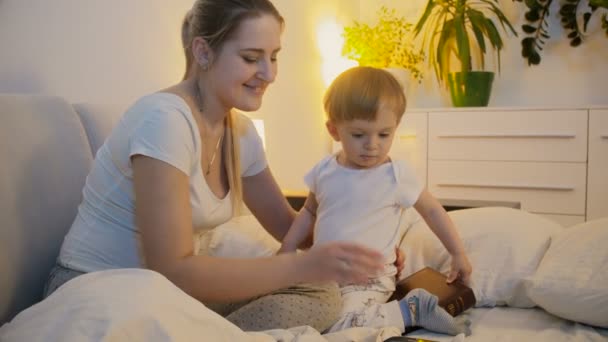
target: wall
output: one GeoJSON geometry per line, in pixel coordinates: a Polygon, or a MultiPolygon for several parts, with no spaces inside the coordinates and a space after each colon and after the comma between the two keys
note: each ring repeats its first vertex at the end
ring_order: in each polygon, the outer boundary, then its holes
{"type": "MultiPolygon", "coordinates": [[[[551,14],[550,28],[551,38],[547,42],[540,65],[529,67],[521,55],[520,38],[503,36],[505,47],[501,55],[501,73],[495,78],[492,97],[489,106],[500,107],[524,106],[541,107],[545,106],[560,107],[599,105],[608,105],[608,99],[608,40],[604,33],[599,32],[599,25],[591,25],[594,32],[583,45],[572,49],[563,35],[557,14],[557,0],[551,14]]],[[[434,75],[427,70],[425,80],[420,84],[412,84],[408,92],[408,107],[435,107],[450,106],[450,102],[444,90],[438,87],[434,75]]],[[[395,0],[360,0],[360,21],[373,23],[378,8],[383,5],[395,9],[415,23],[421,14],[427,2],[426,0],[399,1],[395,0]]],[[[518,32],[524,21],[525,5],[510,0],[501,0],[500,3],[505,13],[518,32]]],[[[596,13],[595,20],[599,19],[596,13]]]]}
{"type": "MultiPolygon", "coordinates": [[[[180,26],[184,14],[191,6],[194,0],[52,0],[0,0],[0,92],[40,93],[64,96],[71,102],[109,103],[121,112],[139,96],[164,88],[180,80],[184,67],[180,38],[180,26]]],[[[321,100],[324,85],[321,80],[319,52],[316,43],[316,26],[321,19],[327,17],[346,19],[358,16],[358,3],[348,0],[274,0],[287,22],[279,66],[279,76],[275,85],[270,87],[260,110],[250,116],[265,119],[268,158],[275,175],[283,188],[303,188],[302,176],[314,163],[329,151],[329,139],[325,132],[321,100]]]]}
{"type": "Polygon", "coordinates": [[[181,19],[193,0],[160,1],[132,0],[128,1],[116,0],[92,1],[66,0],[0,0],[0,87],[0,92],[19,92],[53,94],[63,96],[74,102],[108,102],[119,107],[124,108],[141,95],[158,90],[178,80],[184,67],[180,47],[179,32],[181,19]]]}
{"type": "MultiPolygon", "coordinates": [[[[191,5],[193,0],[52,0],[0,0],[0,92],[23,92],[61,95],[74,102],[110,103],[121,111],[140,96],[168,86],[181,78],[184,65],[179,37],[182,16],[191,5]]],[[[265,119],[268,158],[274,173],[282,188],[303,189],[302,175],[318,160],[330,150],[328,137],[325,131],[321,103],[324,86],[321,80],[319,52],[316,43],[316,27],[323,18],[331,17],[344,24],[354,17],[369,22],[381,4],[398,9],[415,20],[424,5],[422,0],[399,1],[395,0],[312,0],[304,1],[273,0],[287,21],[277,81],[268,91],[261,109],[250,116],[265,119]]],[[[548,44],[541,66],[528,67],[520,55],[519,38],[508,39],[503,57],[502,73],[495,82],[491,106],[550,106],[607,105],[606,82],[608,75],[608,41],[600,33],[577,49],[568,48],[566,41],[556,41],[556,33],[548,44]]],[[[436,107],[449,105],[430,73],[421,85],[413,84],[408,92],[409,107],[436,107]]],[[[524,14],[521,5],[505,0],[503,4],[509,17],[520,26],[519,17],[524,14]]]]}

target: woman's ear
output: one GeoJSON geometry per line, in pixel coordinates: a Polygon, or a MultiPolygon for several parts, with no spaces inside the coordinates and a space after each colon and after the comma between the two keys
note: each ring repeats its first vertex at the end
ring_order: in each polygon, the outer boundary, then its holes
{"type": "Polygon", "coordinates": [[[195,37],[192,42],[192,49],[193,55],[198,64],[200,65],[203,70],[207,70],[212,60],[212,51],[208,43],[204,38],[200,37],[195,37]]]}
{"type": "Polygon", "coordinates": [[[340,138],[335,123],[330,120],[326,121],[326,127],[329,133],[334,140],[338,142],[340,141],[340,138]]]}

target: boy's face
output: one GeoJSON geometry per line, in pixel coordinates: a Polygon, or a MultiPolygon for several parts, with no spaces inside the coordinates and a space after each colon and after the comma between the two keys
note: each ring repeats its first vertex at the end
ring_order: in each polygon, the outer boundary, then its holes
{"type": "Polygon", "coordinates": [[[388,153],[391,147],[396,129],[399,123],[398,117],[391,108],[384,106],[380,106],[376,119],[372,121],[358,119],[336,123],[328,121],[326,125],[331,136],[337,141],[341,142],[342,150],[338,156],[338,162],[344,166],[358,169],[375,167],[388,161],[388,153]]]}

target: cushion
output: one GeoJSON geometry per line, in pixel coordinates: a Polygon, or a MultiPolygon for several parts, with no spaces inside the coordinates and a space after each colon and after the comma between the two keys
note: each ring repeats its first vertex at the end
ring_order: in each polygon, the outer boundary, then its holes
{"type": "Polygon", "coordinates": [[[229,221],[201,235],[198,250],[199,254],[205,254],[218,257],[245,258],[270,256],[276,253],[281,244],[271,236],[261,225],[253,215],[244,215],[235,217],[229,221]]]}
{"type": "Polygon", "coordinates": [[[601,327],[608,328],[608,247],[608,218],[578,224],[555,235],[531,282],[529,290],[529,297],[537,304],[554,315],[571,320],[601,327]]]}
{"type": "MultiPolygon", "coordinates": [[[[535,306],[525,291],[525,281],[531,279],[550,242],[551,235],[563,229],[560,225],[541,216],[510,208],[487,207],[452,211],[448,213],[459,231],[473,267],[471,282],[477,301],[476,306],[489,306],[506,305],[525,308],[535,306]]],[[[427,266],[434,268],[445,274],[450,270],[450,255],[424,221],[419,221],[408,230],[401,245],[406,254],[406,261],[402,276],[406,276],[427,266]]]]}
{"type": "Polygon", "coordinates": [[[0,99],[0,288],[0,325],[14,316],[18,312],[40,300],[45,282],[60,250],[60,246],[76,215],[86,177],[91,167],[93,159],[84,130],[77,114],[65,99],[59,97],[38,95],[19,95],[1,94],[0,99]]]}

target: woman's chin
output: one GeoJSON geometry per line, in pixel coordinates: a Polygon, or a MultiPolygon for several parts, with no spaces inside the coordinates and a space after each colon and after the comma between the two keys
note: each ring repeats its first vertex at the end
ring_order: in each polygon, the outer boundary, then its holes
{"type": "Polygon", "coordinates": [[[260,108],[262,103],[261,99],[249,99],[246,101],[241,101],[234,107],[238,109],[238,110],[247,112],[256,111],[260,108]]]}

